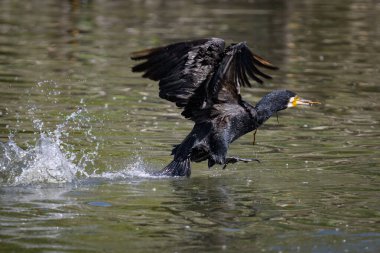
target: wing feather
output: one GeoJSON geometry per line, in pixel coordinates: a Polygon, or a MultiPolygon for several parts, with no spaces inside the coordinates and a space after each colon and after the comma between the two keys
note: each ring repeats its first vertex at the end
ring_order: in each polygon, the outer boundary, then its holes
{"type": "Polygon", "coordinates": [[[258,55],[252,53],[245,42],[230,45],[224,50],[225,44],[224,40],[216,38],[211,38],[171,44],[167,46],[150,49],[134,52],[131,57],[134,60],[143,60],[143,62],[133,67],[131,71],[138,72],[144,72],[143,77],[159,81],[160,97],[170,101],[175,102],[178,107],[184,108],[182,115],[195,121],[208,118],[219,113],[214,105],[224,103],[243,103],[241,98],[240,91],[241,86],[252,87],[249,78],[259,83],[263,82],[260,78],[270,79],[271,77],[261,71],[258,67],[269,69],[277,69],[277,67],[258,55]]]}
{"type": "Polygon", "coordinates": [[[226,48],[225,53],[225,57],[222,61],[217,72],[209,85],[211,87],[209,96],[216,98],[216,103],[218,97],[233,97],[233,100],[223,101],[226,102],[238,102],[241,100],[240,91],[240,87],[244,86],[251,87],[251,84],[249,78],[254,80],[259,83],[263,82],[260,78],[270,79],[271,77],[259,70],[256,66],[258,66],[270,69],[276,69],[278,68],[263,58],[252,53],[245,42],[240,42],[242,43],[234,44],[226,48]],[[227,91],[231,92],[236,96],[227,96],[224,94],[219,94],[227,91]]]}
{"type": "Polygon", "coordinates": [[[177,106],[182,107],[186,106],[189,100],[195,93],[197,89],[207,85],[208,81],[213,74],[221,59],[224,49],[224,40],[216,38],[210,38],[172,44],[167,46],[139,51],[132,53],[131,59],[136,60],[146,60],[132,68],[132,72],[144,72],[143,77],[158,81],[159,79],[160,97],[176,103],[177,106]]]}

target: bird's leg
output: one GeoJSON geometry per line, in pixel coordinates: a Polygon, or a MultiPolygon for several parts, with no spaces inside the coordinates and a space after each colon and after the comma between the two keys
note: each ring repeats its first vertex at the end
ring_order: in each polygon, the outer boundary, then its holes
{"type": "Polygon", "coordinates": [[[238,162],[242,162],[246,163],[250,162],[255,161],[260,163],[260,160],[254,158],[252,159],[243,158],[235,157],[227,157],[225,160],[225,165],[224,163],[223,169],[225,169],[228,163],[229,164],[233,164],[238,162]]]}

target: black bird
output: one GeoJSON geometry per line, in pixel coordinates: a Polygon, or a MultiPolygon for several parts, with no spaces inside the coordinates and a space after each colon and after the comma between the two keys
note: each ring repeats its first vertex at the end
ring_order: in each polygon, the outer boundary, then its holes
{"type": "Polygon", "coordinates": [[[302,99],[293,92],[288,90],[275,90],[266,95],[254,106],[244,101],[241,96],[239,89],[243,86],[251,87],[250,78],[262,84],[260,77],[268,79],[272,78],[260,71],[257,67],[261,67],[274,70],[278,68],[256,54],[252,53],[245,42],[233,44],[225,48],[224,40],[217,38],[209,38],[172,44],[162,47],[148,49],[132,53],[132,60],[145,60],[132,68],[132,72],[145,72],[142,76],[159,82],[159,96],[174,103],[183,110],[182,116],[195,122],[193,129],[183,141],[172,149],[173,161],[158,173],[170,176],[191,176],[190,162],[200,162],[208,159],[208,167],[218,164],[225,166],[229,163],[259,161],[255,159],[246,159],[226,156],[229,144],[241,136],[256,129],[260,126],[275,113],[281,110],[298,105],[310,105],[317,102],[302,99]]]}

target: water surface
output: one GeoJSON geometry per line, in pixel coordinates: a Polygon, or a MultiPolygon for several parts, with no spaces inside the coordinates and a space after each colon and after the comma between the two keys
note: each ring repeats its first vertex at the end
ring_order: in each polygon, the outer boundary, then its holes
{"type": "Polygon", "coordinates": [[[379,3],[369,0],[347,1],[215,1],[5,1],[0,2],[0,189],[0,252],[7,252],[345,252],[376,252],[380,251],[379,158],[379,98],[380,56],[379,3]],[[158,84],[129,71],[134,63],[128,58],[132,51],[178,41],[211,36],[224,38],[228,42],[247,41],[252,50],[267,58],[280,67],[280,71],[272,72],[273,80],[243,91],[244,98],[253,103],[272,89],[285,88],[295,91],[301,96],[321,101],[322,106],[287,110],[270,120],[257,132],[255,146],[249,133],[231,145],[229,153],[237,156],[259,158],[262,163],[236,164],[222,170],[219,166],[208,171],[206,163],[194,164],[191,179],[156,178],[149,173],[160,169],[171,160],[170,153],[172,146],[184,138],[192,126],[192,122],[183,119],[175,106],[158,98],[158,84]]]}

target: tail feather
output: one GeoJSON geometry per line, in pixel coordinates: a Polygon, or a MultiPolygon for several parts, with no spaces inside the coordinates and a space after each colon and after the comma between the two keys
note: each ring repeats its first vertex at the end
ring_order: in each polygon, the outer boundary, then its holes
{"type": "Polygon", "coordinates": [[[170,163],[164,168],[160,171],[158,173],[159,175],[172,176],[183,176],[190,177],[191,173],[190,160],[189,158],[182,161],[174,160],[170,163]]]}

